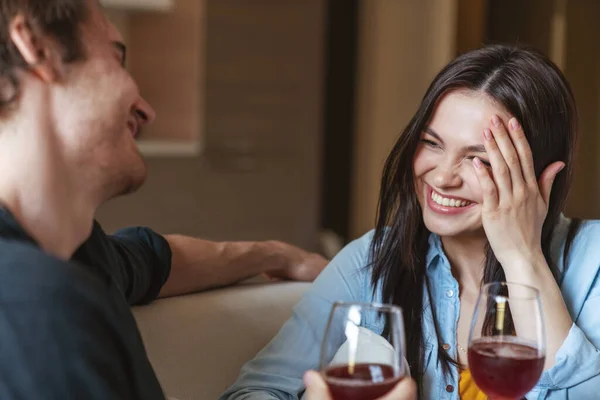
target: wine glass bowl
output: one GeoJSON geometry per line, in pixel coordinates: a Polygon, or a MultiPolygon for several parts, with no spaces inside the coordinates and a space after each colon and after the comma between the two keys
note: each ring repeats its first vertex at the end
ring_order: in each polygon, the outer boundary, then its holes
{"type": "Polygon", "coordinates": [[[545,332],[539,291],[532,287],[514,283],[494,282],[482,286],[474,313],[469,337],[468,362],[472,377],[480,389],[492,399],[520,399],[536,385],[544,368],[545,356],[545,332]]]}
{"type": "Polygon", "coordinates": [[[323,340],[321,351],[320,368],[334,400],[370,400],[379,398],[389,392],[407,373],[404,354],[404,330],[401,308],[391,305],[364,303],[350,303],[336,302],[332,308],[323,340]],[[382,336],[368,328],[385,326],[382,336]]]}

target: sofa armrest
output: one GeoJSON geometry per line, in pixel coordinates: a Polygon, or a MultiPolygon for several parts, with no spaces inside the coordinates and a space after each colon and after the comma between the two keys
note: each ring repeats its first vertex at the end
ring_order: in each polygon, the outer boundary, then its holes
{"type": "Polygon", "coordinates": [[[311,284],[294,282],[244,284],[196,294],[158,300],[150,305],[137,307],[133,310],[147,350],[148,355],[166,395],[183,400],[203,399],[216,399],[236,378],[242,365],[251,358],[271,340],[291,314],[292,308],[311,284]]]}

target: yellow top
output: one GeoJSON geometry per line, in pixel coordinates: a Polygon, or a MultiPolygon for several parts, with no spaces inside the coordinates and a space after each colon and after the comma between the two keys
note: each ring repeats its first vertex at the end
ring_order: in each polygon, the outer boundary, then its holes
{"type": "Polygon", "coordinates": [[[461,371],[460,375],[459,384],[459,395],[461,400],[488,400],[487,396],[479,389],[472,377],[470,370],[466,369],[461,371]]]}

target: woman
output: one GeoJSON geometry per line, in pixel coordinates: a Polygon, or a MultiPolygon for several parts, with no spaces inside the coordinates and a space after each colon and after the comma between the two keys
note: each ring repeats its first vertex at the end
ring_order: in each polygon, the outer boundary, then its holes
{"type": "MultiPolygon", "coordinates": [[[[319,350],[331,304],[336,300],[393,303],[403,307],[407,340],[407,359],[422,399],[484,399],[469,375],[466,351],[471,318],[480,284],[503,280],[535,286],[540,291],[546,326],[547,341],[545,370],[537,386],[527,395],[527,399],[593,399],[600,384],[600,303],[599,250],[600,224],[595,221],[577,222],[561,217],[572,175],[578,118],[572,93],[563,75],[546,57],[532,50],[502,46],[490,46],[464,54],[445,67],[432,82],[415,114],[393,148],[384,167],[376,229],[350,244],[336,256],[296,307],[293,315],[272,342],[242,369],[239,379],[221,398],[230,399],[293,399],[303,391],[302,373],[318,366],[319,350]]],[[[386,327],[377,325],[366,327],[380,334],[386,327]]]]}

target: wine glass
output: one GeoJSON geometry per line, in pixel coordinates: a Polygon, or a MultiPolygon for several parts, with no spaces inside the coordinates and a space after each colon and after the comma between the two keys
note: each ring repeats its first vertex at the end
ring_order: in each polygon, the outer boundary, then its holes
{"type": "Polygon", "coordinates": [[[374,400],[386,394],[408,373],[404,350],[404,329],[402,311],[398,306],[380,304],[335,302],[331,311],[322,344],[320,362],[320,369],[329,388],[333,400],[374,400]],[[382,337],[367,327],[386,326],[382,337]]]}
{"type": "Polygon", "coordinates": [[[545,331],[539,291],[532,287],[515,283],[493,282],[481,287],[470,330],[468,353],[468,361],[473,379],[480,389],[491,399],[520,399],[536,385],[544,368],[545,356],[545,331]]]}

